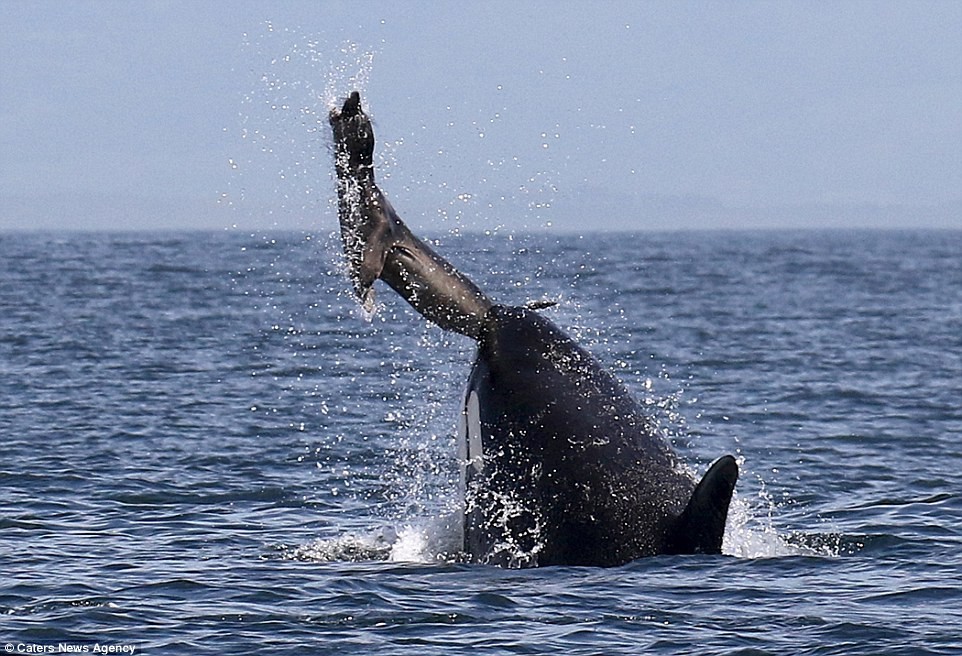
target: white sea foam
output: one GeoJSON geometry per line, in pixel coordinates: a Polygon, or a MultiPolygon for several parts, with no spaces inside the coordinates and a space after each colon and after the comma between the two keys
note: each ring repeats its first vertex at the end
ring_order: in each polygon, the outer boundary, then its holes
{"type": "Polygon", "coordinates": [[[438,516],[424,518],[404,525],[397,534],[397,538],[390,550],[389,560],[397,562],[433,562],[457,560],[460,556],[463,540],[461,512],[447,512],[438,516]]]}
{"type": "Polygon", "coordinates": [[[391,526],[383,526],[365,533],[346,532],[335,537],[319,539],[306,545],[296,547],[283,551],[284,557],[294,560],[300,560],[320,562],[354,562],[372,560],[386,560],[391,552],[392,546],[399,538],[396,532],[391,526]]]}
{"type": "Polygon", "coordinates": [[[784,557],[789,556],[811,556],[832,557],[839,556],[841,549],[839,536],[816,535],[811,536],[788,533],[775,527],[775,514],[777,507],[763,488],[753,500],[748,500],[737,493],[733,496],[729,510],[722,550],[724,554],[747,559],[784,557]]]}

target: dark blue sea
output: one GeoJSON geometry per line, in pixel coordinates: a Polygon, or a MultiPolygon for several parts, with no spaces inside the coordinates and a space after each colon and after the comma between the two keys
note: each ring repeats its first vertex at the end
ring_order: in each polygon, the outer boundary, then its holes
{"type": "Polygon", "coordinates": [[[0,638],[7,652],[190,654],[703,654],[961,654],[962,631],[962,232],[719,232],[558,235],[447,235],[437,247],[498,300],[514,304],[547,298],[559,303],[544,312],[598,356],[646,405],[694,473],[725,452],[737,455],[742,471],[721,556],[657,556],[612,569],[580,567],[516,570],[466,563],[457,555],[457,463],[453,433],[474,345],[426,324],[386,287],[379,289],[377,313],[366,317],[351,297],[336,243],[325,229],[316,233],[1,234],[0,241],[0,638]]]}

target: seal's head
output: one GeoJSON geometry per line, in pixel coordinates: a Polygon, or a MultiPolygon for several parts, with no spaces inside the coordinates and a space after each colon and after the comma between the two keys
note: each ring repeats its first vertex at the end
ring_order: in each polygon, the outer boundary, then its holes
{"type": "Polygon", "coordinates": [[[347,98],[340,109],[333,108],[328,117],[333,130],[338,176],[351,175],[373,175],[374,134],[369,117],[362,111],[359,92],[354,91],[347,98]]]}

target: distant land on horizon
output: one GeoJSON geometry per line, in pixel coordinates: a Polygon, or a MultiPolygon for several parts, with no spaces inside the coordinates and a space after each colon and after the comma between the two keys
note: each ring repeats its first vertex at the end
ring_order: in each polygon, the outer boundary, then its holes
{"type": "MultiPolygon", "coordinates": [[[[939,229],[962,230],[962,200],[932,206],[866,203],[816,203],[751,207],[730,205],[705,196],[628,196],[591,188],[580,192],[559,193],[536,206],[521,197],[506,195],[475,199],[452,212],[450,201],[430,196],[415,199],[408,196],[394,203],[403,219],[416,230],[428,233],[501,231],[557,233],[740,229],[786,230],[839,228],[862,229],[939,229]],[[591,226],[597,220],[604,228],[591,226]]],[[[314,230],[337,227],[332,195],[308,202],[283,200],[276,205],[241,202],[232,205],[218,202],[216,196],[202,198],[75,194],[53,194],[39,198],[20,196],[0,198],[0,232],[47,231],[81,231],[220,230],[227,229],[276,230],[314,230]]]]}

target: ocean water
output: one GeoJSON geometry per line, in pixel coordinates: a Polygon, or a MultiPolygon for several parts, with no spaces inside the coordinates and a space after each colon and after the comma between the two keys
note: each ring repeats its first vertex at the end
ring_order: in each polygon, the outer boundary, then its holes
{"type": "Polygon", "coordinates": [[[741,473],[722,556],[655,557],[616,568],[503,569],[463,562],[457,555],[457,471],[453,432],[473,349],[470,341],[427,325],[385,287],[374,316],[364,316],[348,293],[335,242],[325,229],[316,233],[0,234],[0,639],[9,653],[122,650],[151,654],[493,654],[962,654],[962,232],[819,232],[444,236],[438,248],[500,301],[516,304],[545,297],[560,301],[545,314],[572,333],[630,386],[695,472],[726,452],[739,457],[741,473]]]}

